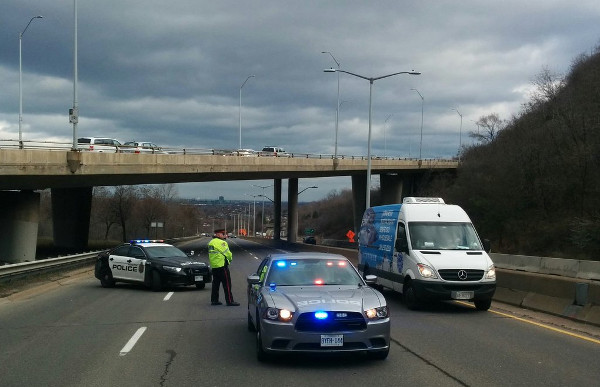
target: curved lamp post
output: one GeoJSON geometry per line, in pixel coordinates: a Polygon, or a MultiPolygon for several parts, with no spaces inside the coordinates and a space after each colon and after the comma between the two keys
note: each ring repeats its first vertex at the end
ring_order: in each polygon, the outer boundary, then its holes
{"type": "Polygon", "coordinates": [[[18,123],[19,129],[19,148],[21,149],[23,148],[22,135],[22,38],[27,29],[31,23],[35,19],[40,19],[44,17],[39,15],[38,16],[32,17],[27,25],[23,31],[19,35],[19,125],[18,123]]]}
{"type": "Polygon", "coordinates": [[[419,161],[420,160],[422,159],[422,150],[423,130],[423,114],[424,98],[419,91],[415,88],[412,88],[410,89],[416,92],[417,92],[422,101],[421,118],[420,138],[419,161]]]}
{"type": "Polygon", "coordinates": [[[463,115],[459,112],[457,108],[453,108],[452,110],[457,112],[460,117],[459,139],[459,140],[458,159],[459,164],[460,162],[462,146],[462,123],[463,115]]]}
{"type": "MultiPolygon", "coordinates": [[[[266,198],[266,196],[264,194],[264,189],[271,187],[273,187],[273,185],[261,186],[252,184],[256,187],[259,188],[260,188],[263,190],[263,194],[258,196],[263,198],[262,203],[261,225],[261,237],[263,237],[264,231],[264,198],[266,198]]],[[[270,199],[269,199],[269,200],[273,201],[270,199]]]]}
{"type": "Polygon", "coordinates": [[[366,208],[370,208],[370,198],[371,176],[371,139],[372,117],[372,89],[374,81],[385,78],[401,74],[418,75],[422,72],[406,71],[394,73],[378,77],[367,77],[357,74],[343,70],[330,68],[331,69],[325,69],[324,72],[342,72],[363,79],[368,80],[370,84],[369,107],[368,141],[367,159],[367,168],[366,201],[366,208]]]}
{"type": "Polygon", "coordinates": [[[239,92],[239,148],[237,149],[242,149],[242,127],[241,118],[242,98],[242,89],[246,83],[249,79],[255,77],[255,75],[251,75],[246,78],[246,79],[242,84],[240,87],[239,92]]]}
{"type": "MultiPolygon", "coordinates": [[[[319,187],[317,186],[309,186],[311,187],[307,187],[298,192],[297,196],[298,196],[302,193],[309,189],[316,189],[319,187]]],[[[296,211],[296,231],[298,234],[298,226],[299,220],[298,211],[296,211]]]]}
{"type": "Polygon", "coordinates": [[[383,128],[384,132],[384,158],[386,157],[387,151],[386,131],[387,120],[388,121],[393,115],[394,114],[389,114],[385,120],[383,128]]]}
{"type": "Polygon", "coordinates": [[[322,54],[329,54],[337,65],[338,72],[337,83],[337,97],[336,114],[335,133],[334,154],[334,158],[337,159],[338,139],[339,114],[340,106],[340,76],[339,78],[340,63],[336,59],[331,52],[327,51],[323,51],[322,54]]]}

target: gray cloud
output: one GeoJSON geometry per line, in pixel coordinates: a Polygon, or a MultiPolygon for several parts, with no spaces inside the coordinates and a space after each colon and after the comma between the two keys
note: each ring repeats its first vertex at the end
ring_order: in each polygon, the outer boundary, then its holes
{"type": "MultiPolygon", "coordinates": [[[[458,108],[463,115],[462,134],[463,145],[469,143],[468,132],[476,129],[473,122],[483,115],[498,112],[504,119],[516,114],[527,99],[531,79],[545,66],[559,73],[567,73],[572,59],[595,46],[600,7],[596,1],[507,1],[499,2],[465,1],[420,2],[416,1],[263,1],[259,2],[176,0],[117,1],[107,0],[100,2],[78,1],[78,38],[80,135],[109,135],[121,140],[148,139],[165,146],[231,149],[238,148],[239,88],[248,75],[256,75],[243,87],[243,148],[260,148],[267,144],[281,145],[297,153],[333,153],[337,75],[322,70],[336,65],[330,56],[320,52],[331,51],[343,69],[370,77],[414,69],[424,73],[420,76],[401,75],[376,81],[373,88],[373,154],[406,157],[418,157],[421,99],[411,88],[416,88],[425,96],[422,157],[453,157],[458,151],[460,118],[452,108],[458,108]]],[[[4,0],[0,17],[0,135],[3,140],[18,137],[18,36],[31,17],[40,14],[45,18],[31,23],[23,38],[24,140],[72,140],[67,115],[73,96],[73,1],[4,0]]],[[[369,82],[341,73],[340,78],[341,107],[338,145],[340,154],[366,154],[369,82]]],[[[224,184],[182,185],[179,192],[184,196],[216,197],[224,184]]],[[[239,197],[250,183],[227,183],[239,188],[220,193],[239,197]]],[[[328,189],[308,190],[306,198],[327,195],[328,189]]],[[[349,187],[349,178],[338,183],[322,184],[329,187],[349,187]]]]}

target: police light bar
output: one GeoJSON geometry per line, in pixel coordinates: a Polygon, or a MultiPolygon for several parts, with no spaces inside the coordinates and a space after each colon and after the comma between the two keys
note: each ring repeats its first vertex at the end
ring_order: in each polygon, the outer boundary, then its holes
{"type": "Polygon", "coordinates": [[[163,240],[145,240],[139,239],[137,240],[130,240],[131,245],[132,244],[137,243],[162,243],[165,241],[163,240]]]}

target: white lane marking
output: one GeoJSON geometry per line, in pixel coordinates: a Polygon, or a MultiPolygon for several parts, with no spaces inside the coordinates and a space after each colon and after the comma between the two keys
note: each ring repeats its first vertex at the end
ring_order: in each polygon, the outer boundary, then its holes
{"type": "Polygon", "coordinates": [[[170,292],[164,297],[163,301],[168,301],[170,299],[174,292],[170,292]]]}
{"type": "Polygon", "coordinates": [[[119,356],[124,356],[128,354],[132,349],[147,328],[145,327],[140,327],[135,333],[127,343],[121,350],[119,356]]]}

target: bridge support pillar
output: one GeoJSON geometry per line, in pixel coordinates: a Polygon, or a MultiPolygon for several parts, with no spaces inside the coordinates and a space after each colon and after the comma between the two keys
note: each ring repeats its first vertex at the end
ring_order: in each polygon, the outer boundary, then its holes
{"type": "Polygon", "coordinates": [[[282,184],[282,179],[274,179],[274,210],[275,214],[274,223],[274,229],[273,240],[281,240],[281,218],[282,206],[281,202],[282,184]]]}
{"type": "Polygon", "coordinates": [[[297,241],[298,229],[298,178],[290,178],[288,181],[288,214],[287,237],[287,241],[291,243],[295,243],[297,241]]]}
{"type": "Polygon", "coordinates": [[[0,191],[0,262],[9,263],[17,263],[35,260],[36,254],[40,205],[40,194],[32,191],[0,191]]]}
{"type": "Polygon", "coordinates": [[[54,245],[58,247],[62,247],[75,250],[87,249],[92,198],[92,187],[79,187],[77,188],[53,188],[51,191],[54,245]]]}
{"type": "Polygon", "coordinates": [[[362,174],[360,175],[352,175],[352,189],[353,205],[354,227],[354,232],[358,235],[360,228],[362,217],[366,208],[366,175],[362,174]]]}
{"type": "Polygon", "coordinates": [[[410,176],[405,176],[398,174],[380,174],[381,200],[382,205],[390,204],[401,203],[404,196],[407,196],[407,193],[411,185],[411,181],[410,176]]]}

